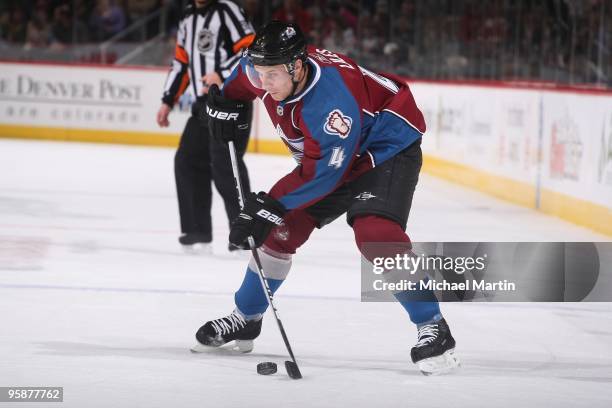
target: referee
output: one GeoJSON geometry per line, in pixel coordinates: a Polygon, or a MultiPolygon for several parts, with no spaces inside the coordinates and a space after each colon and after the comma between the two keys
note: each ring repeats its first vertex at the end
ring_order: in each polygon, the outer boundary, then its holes
{"type": "MultiPolygon", "coordinates": [[[[161,128],[169,125],[168,116],[178,98],[189,86],[197,99],[193,107],[204,105],[208,86],[214,84],[220,85],[231,73],[233,66],[241,57],[241,49],[249,46],[254,37],[253,27],[246,19],[243,10],[230,0],[192,0],[179,23],[175,56],[165,84],[162,103],[157,115],[157,123],[161,128]]],[[[192,115],[188,120],[180,140],[174,163],[182,235],[178,239],[186,250],[211,252],[212,230],[211,210],[212,200],[211,179],[224,201],[226,212],[230,222],[239,215],[239,204],[227,145],[211,136],[206,123],[196,116],[196,109],[192,109],[192,115]]],[[[250,191],[248,175],[243,159],[248,142],[248,136],[236,143],[240,176],[245,191],[250,191]]],[[[229,250],[236,249],[230,245],[229,250]]]]}

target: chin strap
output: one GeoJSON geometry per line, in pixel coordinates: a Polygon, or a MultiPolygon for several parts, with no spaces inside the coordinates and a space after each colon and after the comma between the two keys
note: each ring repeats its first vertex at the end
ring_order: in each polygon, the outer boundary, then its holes
{"type": "Polygon", "coordinates": [[[299,81],[296,81],[292,80],[292,90],[290,96],[287,98],[285,99],[288,99],[296,94],[295,93],[295,92],[299,83],[299,81]]]}
{"type": "MultiPolygon", "coordinates": [[[[295,72],[295,69],[294,62],[291,63],[287,64],[285,64],[285,68],[292,78],[292,90],[288,97],[284,99],[284,100],[280,102],[283,103],[294,96],[297,88],[299,84],[299,81],[295,80],[294,76],[295,72]]],[[[304,65],[305,70],[308,69],[306,64],[305,61],[303,67],[304,65]]],[[[304,75],[307,76],[307,72],[305,72],[304,75]]]]}

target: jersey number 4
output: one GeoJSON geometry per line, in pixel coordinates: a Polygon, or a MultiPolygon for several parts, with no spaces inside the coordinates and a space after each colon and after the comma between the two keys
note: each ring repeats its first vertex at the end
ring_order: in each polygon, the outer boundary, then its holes
{"type": "Polygon", "coordinates": [[[338,170],[342,165],[343,162],[345,158],[345,155],[344,148],[340,147],[334,147],[329,161],[328,166],[333,167],[338,170]]]}

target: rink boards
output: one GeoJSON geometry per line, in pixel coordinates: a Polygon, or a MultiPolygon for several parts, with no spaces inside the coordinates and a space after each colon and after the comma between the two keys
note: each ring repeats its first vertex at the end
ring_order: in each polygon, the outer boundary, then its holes
{"type": "MultiPolygon", "coordinates": [[[[415,82],[410,83],[416,100],[425,115],[428,128],[422,145],[426,155],[424,171],[472,187],[518,204],[543,211],[612,236],[612,93],[594,90],[568,89],[529,85],[481,84],[461,82],[415,82]]],[[[189,113],[189,95],[183,98],[171,115],[169,128],[160,130],[155,121],[166,71],[158,69],[42,64],[0,63],[0,136],[57,140],[175,146],[189,113]]],[[[260,105],[256,105],[250,151],[287,154],[285,148],[260,105]]]]}

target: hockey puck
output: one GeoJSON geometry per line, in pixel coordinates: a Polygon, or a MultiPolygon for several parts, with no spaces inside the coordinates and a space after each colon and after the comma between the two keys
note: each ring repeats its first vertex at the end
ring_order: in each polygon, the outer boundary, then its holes
{"type": "Polygon", "coordinates": [[[277,372],[277,364],[273,362],[262,362],[257,365],[257,372],[262,375],[269,375],[273,374],[277,372]]]}

